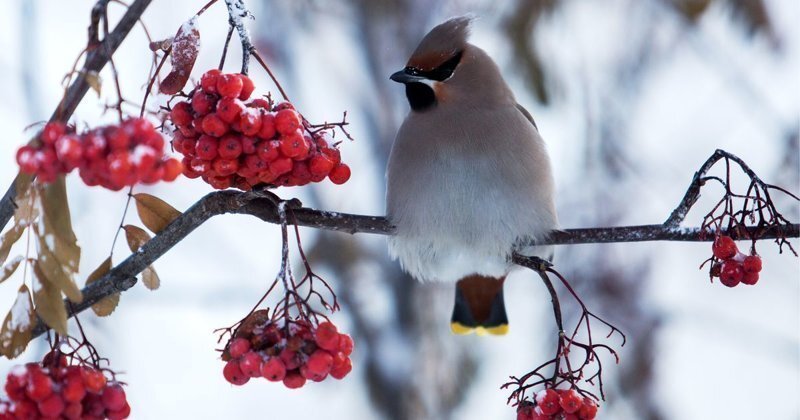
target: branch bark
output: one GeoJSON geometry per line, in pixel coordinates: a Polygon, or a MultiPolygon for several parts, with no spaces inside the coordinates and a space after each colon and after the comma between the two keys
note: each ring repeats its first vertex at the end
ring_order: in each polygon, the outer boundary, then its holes
{"type": "MultiPolygon", "coordinates": [[[[243,192],[227,190],[206,195],[142,247],[138,252],[132,254],[103,277],[82,290],[84,300],[79,304],[73,304],[69,316],[73,316],[110,295],[131,288],[136,282],[135,276],[154,262],[206,221],[220,214],[245,214],[254,216],[266,222],[278,224],[280,219],[277,201],[259,192],[243,192]]],[[[553,245],[593,243],[660,241],[712,241],[714,236],[695,228],[671,228],[664,225],[642,225],[601,228],[568,229],[553,232],[548,240],[536,244],[541,245],[553,245]]],[[[318,210],[301,207],[290,210],[290,223],[302,226],[353,234],[362,233],[389,235],[393,234],[393,227],[383,216],[367,216],[318,210]]],[[[792,238],[800,237],[800,223],[759,232],[759,239],[792,238]]],[[[40,335],[47,329],[40,319],[33,332],[33,337],[40,335]]],[[[725,232],[736,238],[736,232],[725,232]]]]}
{"type": "MultiPolygon", "coordinates": [[[[70,118],[90,87],[85,77],[88,73],[101,71],[111,58],[113,54],[137,22],[152,0],[136,0],[128,8],[112,32],[100,43],[96,43],[97,32],[93,33],[91,28],[96,26],[97,7],[103,7],[108,1],[100,0],[95,8],[93,8],[89,36],[88,52],[83,66],[74,82],[70,85],[61,101],[52,115],[49,121],[60,121],[65,122],[70,118]]],[[[0,201],[0,228],[4,227],[12,216],[16,207],[14,200],[17,195],[17,187],[21,177],[18,174],[0,201]]]]}

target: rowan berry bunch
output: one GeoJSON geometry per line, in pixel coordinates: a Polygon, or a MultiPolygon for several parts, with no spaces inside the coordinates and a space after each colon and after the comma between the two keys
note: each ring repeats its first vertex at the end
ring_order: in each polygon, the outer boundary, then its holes
{"type": "Polygon", "coordinates": [[[70,364],[66,356],[57,351],[50,351],[40,363],[31,363],[13,368],[8,374],[5,385],[5,390],[9,400],[0,402],[0,419],[83,419],[87,420],[100,419],[118,420],[128,418],[131,410],[121,383],[107,378],[104,371],[88,364],[70,364]]]}
{"type": "Polygon", "coordinates": [[[67,174],[77,168],[84,183],[89,186],[99,185],[112,190],[117,190],[140,183],[151,184],[161,181],[172,182],[182,172],[181,161],[164,156],[164,139],[150,122],[142,118],[130,118],[118,124],[96,128],[83,134],[76,134],[74,128],[59,122],[47,123],[35,142],[21,147],[17,153],[16,158],[22,172],[36,175],[39,181],[46,183],[53,182],[58,175],[67,174]]]}
{"type": "Polygon", "coordinates": [[[750,255],[746,255],[739,251],[737,246],[733,239],[729,236],[723,235],[718,235],[712,245],[712,251],[713,255],[711,258],[712,263],[710,273],[710,277],[719,277],[722,284],[728,287],[734,287],[741,283],[747,285],[753,285],[757,283],[759,279],[759,274],[762,268],[762,262],[760,257],[753,248],[750,255]]]}
{"type": "Polygon", "coordinates": [[[252,313],[241,324],[226,345],[221,358],[227,362],[223,370],[223,374],[226,380],[235,385],[243,385],[253,378],[262,377],[271,382],[283,382],[284,386],[291,389],[301,388],[308,381],[321,382],[330,376],[336,379],[342,379],[352,370],[352,364],[349,357],[353,349],[353,340],[349,335],[338,332],[337,327],[330,322],[326,321],[316,325],[301,319],[290,321],[282,326],[270,318],[267,310],[260,310],[252,313]]]}
{"type": "Polygon", "coordinates": [[[572,389],[556,389],[548,388],[538,392],[535,396],[534,401],[525,401],[519,404],[517,412],[517,420],[590,420],[595,418],[598,410],[598,405],[594,399],[588,396],[581,395],[579,391],[572,389]]]}
{"type": "Polygon", "coordinates": [[[172,142],[174,149],[183,154],[184,175],[190,178],[201,178],[216,189],[237,188],[246,191],[259,184],[274,186],[299,186],[329,178],[334,184],[342,184],[350,178],[350,168],[342,162],[338,148],[327,135],[325,127],[314,131],[289,101],[273,105],[270,100],[259,98],[249,100],[255,88],[250,78],[242,74],[223,73],[213,68],[205,73],[186,101],[178,102],[172,107],[169,118],[175,126],[172,142]]]}

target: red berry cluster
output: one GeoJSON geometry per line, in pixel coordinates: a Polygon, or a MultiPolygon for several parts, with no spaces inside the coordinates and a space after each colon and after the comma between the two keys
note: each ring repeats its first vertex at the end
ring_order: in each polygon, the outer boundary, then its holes
{"type": "Polygon", "coordinates": [[[57,358],[51,352],[42,363],[31,363],[13,368],[6,378],[5,389],[10,401],[0,401],[0,420],[11,419],[70,419],[99,420],[104,419],[117,420],[127,418],[130,414],[130,408],[124,391],[120,383],[108,381],[103,372],[92,367],[80,365],[69,365],[63,355],[57,358]]]}
{"type": "Polygon", "coordinates": [[[329,322],[320,323],[316,328],[304,321],[296,321],[289,324],[287,328],[282,328],[272,321],[266,320],[256,311],[243,325],[229,342],[223,354],[223,360],[227,361],[222,373],[226,380],[235,385],[243,385],[253,378],[261,377],[273,382],[282,381],[287,388],[294,389],[304,386],[308,379],[319,383],[330,376],[336,379],[342,379],[352,370],[352,364],[349,357],[353,349],[353,340],[349,335],[338,332],[336,326],[329,322]]]}
{"type": "Polygon", "coordinates": [[[39,137],[38,145],[27,145],[20,148],[17,152],[16,158],[22,172],[36,175],[39,181],[46,183],[54,181],[58,175],[69,173],[76,168],[85,184],[89,186],[99,185],[112,190],[117,190],[139,183],[152,184],[162,180],[169,182],[175,180],[182,170],[181,162],[177,159],[164,157],[164,140],[151,123],[141,118],[130,118],[117,125],[111,125],[94,129],[82,135],[76,134],[72,128],[58,122],[47,123],[39,137]]]}
{"type": "Polygon", "coordinates": [[[757,283],[759,279],[759,274],[762,268],[762,262],[760,257],[756,254],[747,256],[739,251],[737,245],[731,237],[724,235],[720,235],[715,240],[712,246],[712,251],[714,256],[721,261],[713,265],[711,272],[712,277],[719,277],[722,284],[729,287],[734,287],[741,283],[748,285],[753,285],[757,283]]]}
{"type": "Polygon", "coordinates": [[[172,142],[174,149],[183,154],[183,174],[190,178],[200,177],[216,189],[236,188],[247,190],[258,184],[278,186],[299,186],[321,181],[328,177],[334,184],[342,184],[350,178],[350,168],[341,161],[340,152],[322,132],[308,133],[302,116],[287,102],[274,106],[267,100],[258,97],[247,102],[254,90],[254,84],[247,76],[239,74],[224,74],[214,68],[205,73],[187,101],[179,102],[171,109],[170,118],[176,128],[172,142]]]}
{"type": "Polygon", "coordinates": [[[588,397],[583,396],[575,390],[553,389],[545,389],[536,394],[535,398],[535,402],[526,401],[520,404],[517,413],[517,420],[577,420],[582,419],[587,420],[594,419],[598,410],[598,406],[594,400],[588,397]]]}

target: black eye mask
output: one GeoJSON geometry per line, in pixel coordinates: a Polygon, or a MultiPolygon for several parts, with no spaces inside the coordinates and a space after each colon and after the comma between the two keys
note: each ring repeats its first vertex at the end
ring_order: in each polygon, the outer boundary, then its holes
{"type": "Polygon", "coordinates": [[[413,67],[407,67],[404,69],[405,73],[415,76],[423,77],[427,79],[441,82],[451,77],[455,69],[459,63],[463,55],[463,51],[459,51],[457,54],[434,69],[433,70],[423,71],[413,67]]]}

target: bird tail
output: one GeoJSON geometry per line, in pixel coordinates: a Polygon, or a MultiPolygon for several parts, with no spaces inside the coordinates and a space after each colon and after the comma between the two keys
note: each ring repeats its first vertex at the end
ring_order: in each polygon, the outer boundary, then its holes
{"type": "Polygon", "coordinates": [[[505,277],[496,278],[477,275],[471,275],[465,277],[457,282],[456,287],[455,302],[451,322],[451,329],[453,333],[461,335],[470,334],[474,332],[480,335],[488,334],[495,335],[505,335],[508,330],[508,320],[505,308],[503,293],[503,285],[505,277]]]}

